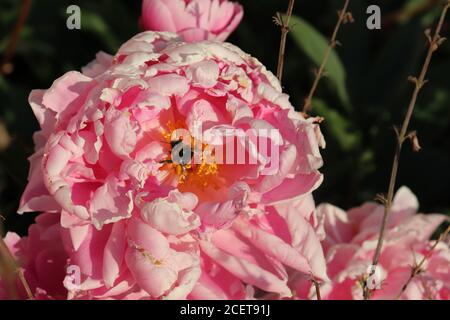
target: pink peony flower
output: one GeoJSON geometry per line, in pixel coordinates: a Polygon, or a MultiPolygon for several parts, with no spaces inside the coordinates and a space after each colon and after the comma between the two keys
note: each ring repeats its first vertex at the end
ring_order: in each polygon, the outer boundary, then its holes
{"type": "Polygon", "coordinates": [[[188,44],[181,42],[173,34],[148,32],[139,35],[124,44],[115,57],[99,54],[97,61],[85,68],[84,73],[70,72],[57,80],[49,90],[36,90],[31,93],[30,102],[42,129],[35,136],[37,152],[31,157],[30,180],[22,198],[20,211],[61,211],[64,225],[92,223],[99,230],[105,226],[136,215],[161,232],[177,235],[196,229],[204,231],[219,229],[230,225],[240,213],[251,212],[252,204],[271,205],[297,199],[308,194],[320,185],[322,177],[318,170],[323,163],[318,149],[325,144],[314,118],[305,119],[293,109],[275,77],[256,60],[232,45],[207,42],[188,44]],[[175,148],[189,144],[181,141],[176,135],[179,130],[191,134],[192,149],[199,148],[200,152],[186,163],[171,160],[175,148]],[[228,159],[231,150],[239,148],[243,144],[244,162],[239,163],[237,154],[228,159]],[[267,144],[267,150],[258,150],[257,144],[267,144]],[[162,215],[161,209],[170,213],[162,215]]]}
{"type": "MultiPolygon", "coordinates": [[[[16,261],[23,271],[26,280],[32,292],[35,299],[66,299],[67,295],[67,291],[63,285],[63,280],[65,276],[67,256],[61,241],[61,227],[59,223],[59,215],[50,213],[44,213],[37,217],[36,222],[29,229],[28,237],[20,238],[16,233],[8,233],[5,238],[5,242],[16,261]]],[[[11,293],[15,291],[19,299],[28,299],[24,286],[17,278],[14,291],[8,288],[0,278],[0,300],[12,298],[11,293]]]]}
{"type": "MultiPolygon", "coordinates": [[[[322,242],[327,256],[328,273],[332,281],[322,287],[322,297],[328,299],[362,299],[362,290],[360,282],[363,276],[369,273],[377,242],[379,229],[384,210],[384,206],[374,203],[367,203],[360,207],[352,209],[347,212],[328,204],[317,207],[318,215],[322,220],[326,236],[322,242]]],[[[429,240],[431,236],[438,226],[448,219],[445,215],[433,214],[416,214],[419,206],[417,199],[408,188],[403,187],[397,193],[388,223],[388,227],[378,269],[371,282],[374,286],[372,299],[395,299],[401,292],[411,273],[411,267],[420,262],[424,256],[428,253],[433,242],[429,240]]],[[[423,272],[414,279],[400,298],[405,299],[448,299],[450,287],[450,251],[447,243],[440,243],[427,260],[423,272]]],[[[311,285],[299,277],[293,284],[300,298],[314,297],[311,285]]]]}
{"type": "Polygon", "coordinates": [[[320,147],[325,145],[315,118],[306,119],[294,110],[275,77],[256,60],[232,45],[209,42],[190,44],[181,42],[175,34],[145,32],[125,43],[114,57],[101,53],[82,73],[70,72],[54,82],[50,89],[32,91],[30,102],[42,129],[35,135],[36,152],[30,159],[31,165],[28,185],[22,198],[20,211],[50,211],[60,218],[64,246],[69,257],[67,274],[64,283],[71,299],[199,299],[210,293],[212,298],[244,299],[253,297],[253,287],[282,296],[291,296],[287,283],[288,274],[292,269],[327,280],[322,249],[316,235],[317,221],[313,213],[314,206],[308,195],[322,183],[320,147]]]}
{"type": "Polygon", "coordinates": [[[195,42],[205,40],[215,40],[223,42],[236,28],[242,19],[243,15],[243,9],[241,5],[225,0],[143,0],[141,22],[145,30],[156,31],[165,31],[177,33],[187,42],[195,42]]]}

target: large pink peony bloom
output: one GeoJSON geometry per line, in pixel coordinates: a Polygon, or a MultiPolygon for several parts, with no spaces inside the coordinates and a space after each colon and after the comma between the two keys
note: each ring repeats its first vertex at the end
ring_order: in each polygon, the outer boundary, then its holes
{"type": "Polygon", "coordinates": [[[125,43],[114,57],[101,53],[82,73],[70,72],[54,82],[50,89],[32,91],[30,102],[42,129],[35,135],[36,152],[30,159],[31,165],[28,185],[22,198],[20,212],[33,211],[54,212],[61,220],[65,248],[69,257],[69,267],[79,275],[75,284],[72,273],[63,281],[72,299],[198,299],[210,294],[212,298],[244,299],[253,297],[252,287],[281,296],[291,296],[287,285],[288,274],[293,270],[325,280],[326,275],[322,249],[316,235],[317,222],[312,215],[314,210],[308,195],[322,183],[320,147],[325,145],[315,118],[306,119],[294,110],[275,77],[256,60],[232,45],[208,42],[190,44],[181,42],[175,34],[144,32],[125,43]],[[188,155],[188,160],[175,161],[174,155],[188,155]],[[174,151],[181,146],[192,146],[189,152],[174,151]]]}
{"type": "Polygon", "coordinates": [[[177,33],[187,42],[195,42],[205,40],[210,40],[225,41],[238,25],[243,17],[243,9],[241,5],[225,0],[143,0],[141,21],[145,30],[156,31],[165,31],[177,33]]]}
{"type": "MultiPolygon", "coordinates": [[[[327,257],[328,274],[333,281],[322,286],[322,294],[325,299],[362,299],[362,291],[360,280],[369,272],[378,237],[379,229],[384,210],[384,206],[374,203],[367,203],[362,206],[346,212],[334,206],[325,204],[318,207],[318,216],[322,218],[326,238],[322,241],[327,257]]],[[[403,187],[397,193],[388,223],[388,227],[378,269],[371,282],[375,288],[380,285],[379,289],[373,291],[372,299],[395,299],[401,292],[411,273],[411,267],[420,262],[424,256],[428,253],[433,242],[429,240],[434,231],[447,219],[444,215],[434,214],[417,214],[418,206],[417,199],[408,188],[403,187]]],[[[405,299],[448,299],[450,291],[450,249],[446,243],[440,243],[427,260],[423,272],[414,279],[400,298],[405,299]]],[[[307,283],[301,279],[297,279],[294,283],[298,296],[302,298],[313,297],[313,291],[307,283]]]]}
{"type": "Polygon", "coordinates": [[[173,34],[148,32],[138,35],[124,45],[114,58],[100,53],[97,61],[84,69],[84,73],[70,72],[57,80],[49,90],[35,90],[30,96],[30,103],[43,129],[35,135],[37,152],[30,158],[31,164],[29,183],[22,198],[20,211],[62,211],[63,225],[91,223],[99,230],[105,225],[129,218],[134,214],[164,233],[181,234],[200,227],[204,231],[228,226],[242,212],[252,212],[252,204],[271,205],[300,198],[320,185],[322,177],[318,170],[322,164],[319,147],[325,145],[315,118],[305,119],[293,109],[275,77],[256,60],[232,45],[206,42],[188,44],[181,42],[173,34]],[[190,132],[195,145],[201,148],[196,164],[170,161],[172,153],[179,140],[173,136],[180,129],[190,132]],[[256,161],[245,161],[241,164],[234,158],[228,159],[229,151],[241,145],[239,133],[243,133],[247,145],[253,146],[244,149],[245,160],[251,157],[256,161]],[[266,152],[254,146],[262,140],[268,147],[266,152]],[[212,158],[207,159],[206,150],[219,150],[227,155],[212,152],[212,158]],[[169,194],[172,189],[185,194],[183,201],[175,194],[169,194]],[[260,131],[266,134],[256,140],[255,133],[260,131]],[[224,132],[232,132],[225,138],[219,135],[224,132]]]}
{"type": "MultiPolygon", "coordinates": [[[[63,284],[66,272],[66,263],[68,258],[61,241],[61,234],[62,228],[59,222],[59,215],[51,213],[44,213],[37,217],[36,222],[29,229],[28,237],[20,238],[16,233],[8,233],[4,239],[11,253],[23,271],[26,280],[33,294],[34,298],[39,299],[66,299],[67,295],[67,291],[63,284]]],[[[11,298],[14,292],[17,296],[15,298],[28,299],[24,286],[17,278],[15,288],[11,288],[0,279],[0,300],[11,298]]]]}

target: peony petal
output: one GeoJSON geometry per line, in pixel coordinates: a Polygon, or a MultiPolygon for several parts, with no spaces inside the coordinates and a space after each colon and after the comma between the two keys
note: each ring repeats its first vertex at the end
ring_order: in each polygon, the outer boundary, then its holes
{"type": "Polygon", "coordinates": [[[105,247],[103,259],[103,276],[105,283],[108,288],[113,286],[114,283],[120,275],[121,267],[124,258],[126,246],[125,233],[125,224],[122,220],[113,225],[111,233],[107,243],[105,247]]]}
{"type": "Polygon", "coordinates": [[[291,292],[286,283],[269,272],[259,267],[258,265],[252,264],[244,260],[238,259],[218,249],[208,242],[202,241],[201,246],[202,250],[217,263],[227,270],[232,274],[245,282],[268,292],[272,292],[280,294],[283,297],[287,297],[291,296],[291,292]]]}
{"type": "Polygon", "coordinates": [[[92,216],[92,222],[96,228],[100,230],[105,224],[113,223],[130,217],[133,209],[133,203],[130,192],[123,191],[124,189],[124,184],[120,182],[114,177],[109,177],[103,186],[97,189],[92,197],[89,209],[92,216]]]}

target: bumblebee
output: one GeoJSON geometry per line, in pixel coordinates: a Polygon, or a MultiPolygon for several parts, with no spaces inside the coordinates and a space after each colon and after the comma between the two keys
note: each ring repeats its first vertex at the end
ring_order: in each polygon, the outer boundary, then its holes
{"type": "Polygon", "coordinates": [[[185,145],[183,145],[183,143],[182,138],[181,138],[177,140],[173,140],[170,142],[171,150],[171,155],[172,155],[170,159],[168,159],[160,161],[161,164],[173,164],[185,166],[190,165],[192,160],[194,156],[194,152],[190,146],[185,145]],[[190,155],[189,159],[185,159],[184,153],[185,151],[185,147],[187,146],[188,147],[190,151],[190,155]],[[173,155],[175,151],[176,153],[176,157],[181,160],[179,161],[173,161],[173,155]]]}
{"type": "Polygon", "coordinates": [[[193,167],[192,160],[194,156],[194,152],[190,146],[183,144],[183,139],[181,138],[177,140],[173,140],[170,142],[171,150],[170,152],[172,156],[168,159],[163,160],[159,162],[161,164],[172,165],[172,166],[179,177],[181,182],[185,181],[188,175],[188,173],[193,167]],[[184,152],[187,146],[190,151],[190,156],[186,160],[184,152]],[[178,161],[173,159],[174,155],[178,161]]]}

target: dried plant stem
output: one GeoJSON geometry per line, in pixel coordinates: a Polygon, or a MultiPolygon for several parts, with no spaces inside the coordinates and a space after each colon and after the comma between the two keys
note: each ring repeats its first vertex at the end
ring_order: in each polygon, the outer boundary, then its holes
{"type": "Polygon", "coordinates": [[[25,277],[21,268],[17,266],[17,264],[14,258],[10,252],[1,235],[0,238],[0,261],[2,266],[3,266],[2,270],[5,275],[9,275],[13,280],[16,277],[12,276],[16,274],[24,288],[29,299],[34,299],[32,292],[28,283],[25,278],[25,277]]]}
{"type": "Polygon", "coordinates": [[[413,279],[423,272],[423,267],[426,261],[429,259],[440,242],[444,241],[448,236],[450,231],[450,225],[441,235],[435,242],[428,252],[427,253],[421,260],[419,263],[412,266],[411,274],[404,286],[402,288],[400,292],[397,296],[396,299],[400,299],[401,296],[406,290],[413,279]]]}
{"type": "MultiPolygon", "coordinates": [[[[409,126],[420,91],[427,82],[426,77],[431,61],[434,52],[435,52],[445,39],[440,36],[441,31],[448,11],[450,7],[450,0],[448,0],[443,10],[433,37],[432,38],[428,29],[426,33],[429,43],[429,47],[427,55],[420,74],[418,78],[410,77],[409,80],[413,82],[415,86],[401,130],[396,129],[397,139],[397,144],[394,158],[392,168],[387,196],[383,200],[385,208],[379,234],[377,246],[373,257],[371,274],[368,276],[373,276],[381,254],[388,218],[392,207],[398,172],[401,153],[404,142],[409,139],[414,142],[417,138],[414,132],[408,132],[409,126]]],[[[364,299],[370,299],[371,291],[366,280],[363,285],[364,299]]]]}
{"type": "Polygon", "coordinates": [[[289,0],[288,8],[285,19],[278,17],[277,22],[281,28],[281,36],[278,60],[277,77],[281,83],[282,79],[284,69],[284,65],[286,45],[287,36],[290,30],[289,26],[291,17],[292,16],[295,0],[289,0]]]}
{"type": "Polygon", "coordinates": [[[15,54],[21,33],[29,14],[32,2],[32,0],[23,0],[22,6],[20,10],[20,14],[15,26],[11,34],[10,39],[5,51],[2,61],[0,65],[0,74],[5,75],[11,73],[13,69],[11,62],[15,54]]]}
{"type": "MultiPolygon", "coordinates": [[[[342,24],[348,20],[351,15],[347,12],[349,4],[349,0],[346,0],[343,7],[339,12],[339,18],[335,27],[330,41],[328,46],[326,50],[321,64],[319,68],[316,72],[316,75],[313,84],[309,93],[304,103],[303,109],[303,113],[307,113],[311,111],[312,105],[312,101],[321,79],[324,75],[328,61],[333,49],[338,45],[337,37],[342,24]]],[[[349,19],[352,20],[352,18],[349,19]]]]}
{"type": "Polygon", "coordinates": [[[317,280],[313,279],[311,280],[315,288],[316,294],[316,296],[317,300],[322,300],[320,288],[320,284],[317,280]]]}

